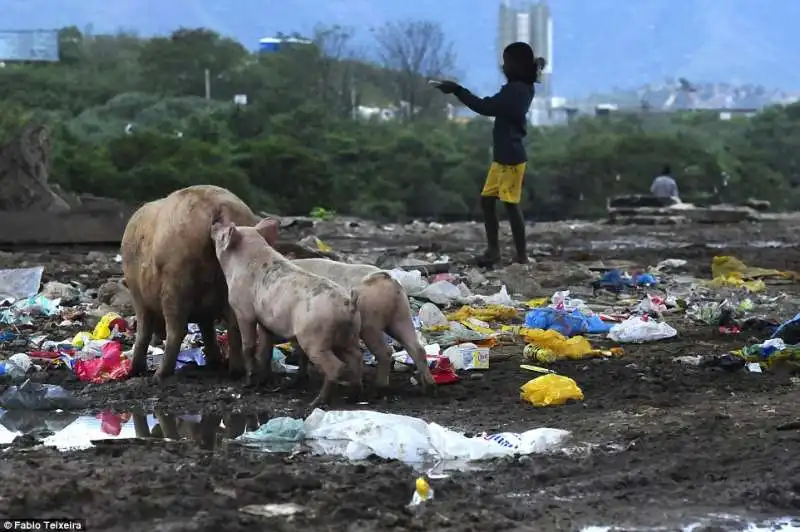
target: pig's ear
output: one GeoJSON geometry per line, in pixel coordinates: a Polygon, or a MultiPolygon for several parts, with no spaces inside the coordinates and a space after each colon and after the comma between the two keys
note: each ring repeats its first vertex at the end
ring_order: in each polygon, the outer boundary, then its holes
{"type": "Polygon", "coordinates": [[[220,230],[219,239],[222,249],[229,250],[235,248],[241,240],[241,234],[234,223],[225,224],[220,230]]]}
{"type": "Polygon", "coordinates": [[[274,218],[264,218],[255,227],[256,230],[270,246],[274,246],[277,242],[278,238],[278,232],[280,224],[278,220],[274,218]]]}

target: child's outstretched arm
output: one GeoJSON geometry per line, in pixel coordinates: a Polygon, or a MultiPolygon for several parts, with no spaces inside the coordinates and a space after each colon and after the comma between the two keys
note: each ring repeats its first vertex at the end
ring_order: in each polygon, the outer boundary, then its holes
{"type": "Polygon", "coordinates": [[[479,98],[463,87],[460,87],[453,93],[461,102],[473,111],[483,116],[494,117],[504,115],[515,115],[526,112],[530,102],[530,94],[526,93],[524,89],[521,85],[513,84],[508,84],[503,86],[499,92],[491,97],[479,98]]]}

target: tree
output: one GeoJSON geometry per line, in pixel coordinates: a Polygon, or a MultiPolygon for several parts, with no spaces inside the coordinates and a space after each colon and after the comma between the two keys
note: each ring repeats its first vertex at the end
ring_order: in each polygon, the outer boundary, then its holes
{"type": "Polygon", "coordinates": [[[174,94],[200,96],[205,96],[205,73],[209,71],[212,92],[217,94],[218,98],[229,99],[233,97],[234,91],[230,84],[232,71],[241,65],[248,53],[240,43],[223,37],[211,30],[182,28],[172,33],[169,38],[157,37],[149,40],[142,49],[139,58],[139,64],[143,74],[143,90],[153,90],[166,94],[174,94]]]}
{"type": "MultiPolygon", "coordinates": [[[[205,28],[180,29],[168,37],[145,39],[134,34],[96,35],[69,27],[61,31],[63,61],[57,64],[9,65],[0,69],[0,90],[7,110],[0,118],[0,142],[13,138],[30,122],[49,125],[52,141],[52,180],[68,190],[115,197],[135,203],[163,196],[176,188],[196,183],[212,183],[229,188],[258,209],[296,216],[320,207],[342,213],[392,220],[415,218],[457,219],[479,215],[479,191],[491,159],[491,122],[479,117],[463,125],[443,118],[444,98],[426,84],[427,77],[451,77],[456,59],[440,27],[423,21],[386,25],[374,34],[380,57],[369,63],[350,29],[318,26],[311,43],[288,46],[276,53],[257,54],[205,28]],[[405,120],[353,119],[354,105],[375,109],[405,101],[418,111],[405,120]],[[205,99],[204,69],[211,70],[211,100],[205,99]],[[234,104],[233,94],[247,94],[247,105],[234,104]]],[[[685,200],[717,197],[726,173],[725,200],[737,202],[752,196],[767,199],[782,208],[800,208],[800,161],[795,153],[800,140],[800,104],[768,109],[754,117],[720,121],[718,113],[614,113],[602,118],[585,117],[565,126],[530,129],[526,141],[529,159],[522,210],[539,219],[603,216],[608,195],[647,192],[653,175],[666,163],[671,163],[685,200]]]]}
{"type": "Polygon", "coordinates": [[[456,64],[456,56],[452,42],[447,39],[439,23],[427,21],[388,22],[374,32],[381,64],[385,67],[392,91],[394,102],[406,118],[413,119],[423,116],[441,116],[444,110],[444,101],[439,92],[431,89],[427,82],[431,79],[443,79],[453,76],[456,64]]]}

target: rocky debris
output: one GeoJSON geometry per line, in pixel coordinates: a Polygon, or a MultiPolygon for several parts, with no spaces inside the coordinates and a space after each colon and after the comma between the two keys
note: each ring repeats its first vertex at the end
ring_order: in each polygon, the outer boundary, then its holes
{"type": "Polygon", "coordinates": [[[80,297],[80,289],[72,284],[68,284],[56,281],[50,281],[44,285],[41,294],[48,299],[60,299],[63,304],[70,305],[76,303],[80,297]]]}
{"type": "Polygon", "coordinates": [[[0,211],[16,211],[35,210],[53,213],[66,212],[70,210],[68,202],[56,193],[48,183],[51,148],[50,133],[44,125],[32,123],[22,128],[18,135],[4,146],[0,147],[0,211]]]}
{"type": "MultiPolygon", "coordinates": [[[[112,279],[106,282],[99,287],[97,293],[97,298],[100,303],[109,306],[117,312],[124,315],[129,315],[134,313],[131,296],[127,288],[123,283],[123,279],[112,279]]],[[[100,316],[104,315],[101,312],[100,316]]]]}

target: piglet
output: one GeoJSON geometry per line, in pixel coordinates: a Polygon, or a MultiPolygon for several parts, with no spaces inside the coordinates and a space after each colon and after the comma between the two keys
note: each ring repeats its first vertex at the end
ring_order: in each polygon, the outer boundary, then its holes
{"type": "Polygon", "coordinates": [[[227,282],[229,302],[238,322],[242,341],[242,356],[249,384],[271,380],[271,354],[277,339],[284,338],[297,344],[309,359],[324,375],[324,383],[319,394],[311,404],[310,408],[329,403],[333,384],[342,383],[344,373],[349,369],[349,383],[356,396],[361,395],[362,355],[359,345],[361,321],[357,305],[357,293],[348,291],[331,281],[303,270],[274,250],[268,243],[276,241],[279,222],[271,218],[263,219],[254,227],[240,227],[225,219],[222,211],[217,211],[210,228],[216,254],[227,282]],[[259,348],[256,356],[257,339],[259,348]]]}
{"type": "Polygon", "coordinates": [[[420,383],[424,392],[435,391],[435,383],[428,367],[424,348],[418,340],[412,320],[412,313],[405,290],[389,273],[375,266],[366,264],[349,264],[321,258],[309,258],[291,261],[296,265],[307,271],[331,280],[345,288],[358,290],[358,306],[361,317],[361,339],[377,359],[376,388],[379,394],[385,393],[388,387],[392,361],[392,349],[384,340],[384,332],[399,341],[407,351],[415,363],[420,375],[420,383]]]}

